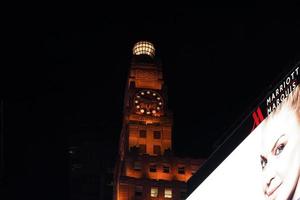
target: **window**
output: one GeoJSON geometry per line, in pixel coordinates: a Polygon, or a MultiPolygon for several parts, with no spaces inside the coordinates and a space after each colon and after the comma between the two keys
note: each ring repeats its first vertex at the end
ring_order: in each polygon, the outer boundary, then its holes
{"type": "Polygon", "coordinates": [[[139,147],[139,153],[141,154],[145,154],[146,152],[146,145],[144,144],[140,144],[139,147]]]}
{"type": "Polygon", "coordinates": [[[169,173],[170,171],[170,167],[166,165],[163,165],[163,173],[169,173]]]}
{"type": "Polygon", "coordinates": [[[151,192],[150,196],[153,197],[158,197],[158,188],[156,187],[151,187],[151,192]]]}
{"type": "Polygon", "coordinates": [[[158,145],[154,145],[153,148],[153,153],[157,155],[160,155],[161,153],[161,147],[158,145]]]}
{"type": "Polygon", "coordinates": [[[139,133],[139,137],[142,138],[146,138],[146,130],[140,130],[139,133]]]}
{"type": "Polygon", "coordinates": [[[185,199],[186,197],[186,192],[185,191],[181,191],[180,193],[180,197],[181,199],[185,199]]]}
{"type": "Polygon", "coordinates": [[[178,174],[185,174],[185,168],[183,167],[178,167],[178,174]]]}
{"type": "Polygon", "coordinates": [[[139,171],[141,170],[141,163],[139,161],[135,161],[133,165],[134,170],[139,171]]]}
{"type": "Polygon", "coordinates": [[[135,196],[138,197],[142,197],[143,193],[143,187],[141,186],[136,186],[135,189],[135,196]]]}
{"type": "Polygon", "coordinates": [[[89,175],[87,176],[86,177],[86,183],[89,184],[100,184],[100,180],[101,180],[99,176],[89,175]]]}
{"type": "Polygon", "coordinates": [[[160,139],[161,137],[161,132],[159,131],[154,131],[153,134],[154,139],[160,139]]]}
{"type": "Polygon", "coordinates": [[[156,166],[156,164],[151,164],[149,168],[149,171],[152,172],[156,172],[157,171],[156,166]]]}
{"type": "Polygon", "coordinates": [[[180,199],[184,200],[185,198],[186,200],[187,195],[186,190],[182,189],[180,189],[180,199]]]}
{"type": "Polygon", "coordinates": [[[191,172],[193,176],[197,171],[198,170],[198,166],[194,165],[191,165],[191,172]]]}
{"type": "Polygon", "coordinates": [[[165,188],[164,195],[165,198],[172,198],[172,189],[170,188],[165,188]]]}
{"type": "Polygon", "coordinates": [[[82,164],[78,163],[74,163],[73,165],[72,163],[72,171],[78,170],[78,169],[82,168],[82,164]]]}
{"type": "Polygon", "coordinates": [[[70,155],[71,155],[75,154],[75,151],[74,150],[70,150],[68,151],[70,155]]]}

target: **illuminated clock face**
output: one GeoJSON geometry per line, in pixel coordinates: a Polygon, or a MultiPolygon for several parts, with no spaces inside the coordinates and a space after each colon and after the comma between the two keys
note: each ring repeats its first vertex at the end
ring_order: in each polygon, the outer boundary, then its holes
{"type": "Polygon", "coordinates": [[[137,92],[134,98],[134,105],[136,109],[136,113],[141,114],[149,115],[158,116],[161,111],[163,107],[163,100],[161,96],[156,91],[148,90],[142,90],[138,92],[137,92]]]}

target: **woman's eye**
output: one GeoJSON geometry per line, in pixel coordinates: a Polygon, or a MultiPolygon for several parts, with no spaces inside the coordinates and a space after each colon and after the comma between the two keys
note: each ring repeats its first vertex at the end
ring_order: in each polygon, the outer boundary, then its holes
{"type": "Polygon", "coordinates": [[[267,160],[263,158],[261,158],[261,165],[262,169],[264,169],[267,163],[267,160]]]}
{"type": "Polygon", "coordinates": [[[285,146],[285,144],[281,144],[278,146],[277,147],[275,150],[275,155],[279,155],[283,150],[285,146]]]}

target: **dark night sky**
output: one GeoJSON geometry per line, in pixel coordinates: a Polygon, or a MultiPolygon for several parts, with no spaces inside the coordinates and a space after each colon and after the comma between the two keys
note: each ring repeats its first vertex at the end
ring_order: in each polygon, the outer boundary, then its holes
{"type": "Polygon", "coordinates": [[[121,125],[122,108],[124,89],[127,73],[130,63],[133,44],[140,40],[148,40],[153,42],[162,61],[165,80],[168,88],[169,108],[174,112],[174,148],[177,155],[198,157],[207,156],[213,151],[213,144],[225,133],[228,128],[250,109],[271,83],[295,64],[300,54],[300,20],[293,9],[288,14],[280,10],[265,11],[265,9],[211,8],[194,9],[182,8],[170,11],[162,10],[137,10],[133,14],[128,11],[116,12],[83,13],[73,18],[72,16],[19,19],[17,24],[9,34],[10,50],[14,55],[4,74],[4,92],[6,125],[8,161],[12,166],[12,181],[24,176],[21,183],[27,183],[29,177],[35,177],[30,182],[42,179],[37,176],[47,173],[46,180],[55,183],[66,171],[62,170],[59,163],[64,162],[64,153],[72,137],[85,130],[89,133],[85,136],[112,143],[112,152],[116,151],[121,125]]]}

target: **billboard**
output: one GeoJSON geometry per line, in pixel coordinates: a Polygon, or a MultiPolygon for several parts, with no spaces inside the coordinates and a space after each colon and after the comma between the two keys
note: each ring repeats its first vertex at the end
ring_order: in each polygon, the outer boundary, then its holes
{"type": "Polygon", "coordinates": [[[217,200],[221,199],[240,200],[300,200],[300,85],[299,83],[300,71],[298,63],[262,100],[254,110],[233,130],[231,135],[208,160],[203,167],[188,183],[193,190],[186,200],[217,200]]]}

